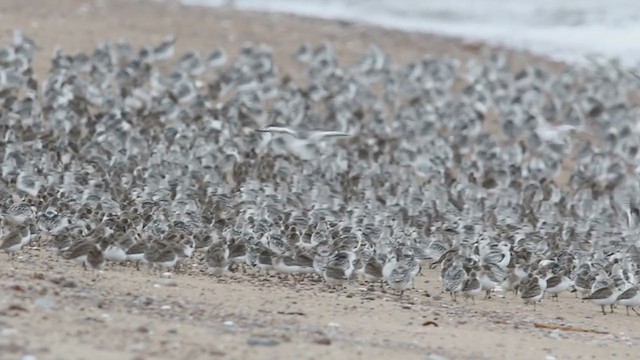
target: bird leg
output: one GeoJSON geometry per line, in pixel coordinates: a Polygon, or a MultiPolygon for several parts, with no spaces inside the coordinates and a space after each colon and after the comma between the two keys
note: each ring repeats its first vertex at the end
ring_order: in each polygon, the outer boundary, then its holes
{"type": "Polygon", "coordinates": [[[640,316],[640,312],[639,314],[634,307],[631,307],[631,308],[634,312],[635,314],[636,312],[636,315],[640,316]]]}
{"type": "Polygon", "coordinates": [[[601,305],[601,307],[603,315],[607,315],[605,309],[604,305],[601,305]]]}

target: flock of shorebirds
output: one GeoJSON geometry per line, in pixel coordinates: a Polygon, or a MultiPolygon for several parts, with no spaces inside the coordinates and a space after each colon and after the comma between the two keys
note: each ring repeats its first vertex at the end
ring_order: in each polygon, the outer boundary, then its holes
{"type": "Polygon", "coordinates": [[[426,57],[406,65],[394,64],[390,56],[374,45],[349,67],[340,66],[331,44],[303,45],[293,55],[307,79],[298,80],[277,67],[270,47],[245,44],[233,58],[219,47],[208,54],[189,52],[173,61],[175,38],[135,50],[128,42],[102,43],[90,53],[69,54],[56,50],[48,76],[40,83],[31,68],[37,45],[16,29],[12,43],[0,47],[0,107],[2,226],[0,246],[12,259],[29,244],[50,248],[64,259],[79,261],[85,268],[103,269],[106,262],[131,263],[168,271],[185,264],[202,264],[212,275],[221,276],[240,267],[323,279],[332,288],[358,278],[402,292],[411,288],[420,271],[439,271],[443,291],[466,298],[491,297],[493,290],[512,291],[534,307],[547,293],[554,300],[560,293],[573,291],[603,308],[618,304],[634,311],[639,304],[640,224],[639,81],[614,62],[596,62],[584,69],[570,67],[556,72],[535,63],[515,69],[501,51],[462,62],[457,59],[426,57]]]}

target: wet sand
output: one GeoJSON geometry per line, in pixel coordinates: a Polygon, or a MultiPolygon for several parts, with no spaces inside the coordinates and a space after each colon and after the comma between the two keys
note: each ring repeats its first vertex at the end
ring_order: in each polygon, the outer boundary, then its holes
{"type": "MultiPolygon", "coordinates": [[[[380,290],[380,286],[355,281],[345,289],[336,292],[311,278],[297,282],[284,276],[237,272],[221,279],[205,276],[197,260],[187,266],[187,270],[168,278],[129,266],[111,265],[101,274],[83,270],[79,264],[65,261],[42,249],[28,248],[13,260],[0,253],[0,358],[18,359],[31,354],[40,359],[334,359],[374,358],[433,359],[445,358],[494,359],[635,358],[640,339],[635,330],[640,319],[618,308],[614,314],[603,316],[596,305],[576,299],[573,293],[562,294],[558,303],[544,300],[535,312],[511,294],[497,294],[491,299],[455,303],[439,290],[438,270],[425,269],[416,280],[416,288],[401,296],[380,290]],[[570,327],[562,330],[536,328],[535,324],[570,327]]],[[[462,60],[492,51],[481,44],[429,35],[394,31],[358,24],[302,18],[288,15],[239,12],[228,9],[189,8],[173,3],[126,1],[42,1],[0,0],[0,43],[10,42],[10,28],[20,28],[41,47],[34,65],[41,80],[48,70],[51,54],[58,45],[68,52],[89,51],[101,42],[125,39],[136,45],[159,42],[170,34],[177,34],[177,54],[193,49],[206,54],[216,46],[223,46],[232,57],[246,41],[272,46],[280,72],[302,80],[303,68],[290,57],[300,43],[332,41],[343,64],[352,63],[372,42],[393,56],[396,63],[406,63],[426,56],[453,56],[462,60]]],[[[514,51],[508,56],[514,67],[537,61],[561,69],[563,65],[514,51]]]]}

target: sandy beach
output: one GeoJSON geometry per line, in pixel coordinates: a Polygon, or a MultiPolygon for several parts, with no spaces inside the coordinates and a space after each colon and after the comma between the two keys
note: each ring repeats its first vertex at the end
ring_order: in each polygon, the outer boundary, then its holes
{"type": "MultiPolygon", "coordinates": [[[[220,279],[208,276],[197,260],[187,263],[183,272],[166,277],[130,266],[110,264],[102,274],[83,270],[79,264],[62,260],[43,248],[26,248],[16,259],[0,253],[0,359],[76,359],[517,359],[541,359],[636,358],[640,337],[636,332],[640,318],[619,307],[614,314],[603,316],[598,306],[577,299],[574,294],[563,293],[557,303],[546,299],[535,310],[510,294],[496,293],[492,299],[453,303],[441,290],[437,269],[424,268],[416,280],[416,288],[401,296],[381,290],[380,285],[354,281],[346,289],[336,292],[312,278],[297,281],[282,275],[238,271],[220,279]]],[[[245,41],[271,46],[282,73],[302,80],[302,66],[294,62],[291,55],[302,42],[314,44],[332,41],[341,62],[349,65],[373,42],[402,64],[428,56],[451,56],[461,59],[489,54],[491,49],[481,44],[423,34],[401,32],[353,23],[311,19],[281,14],[268,14],[182,6],[173,2],[51,0],[42,1],[0,0],[0,43],[11,42],[11,29],[20,28],[40,46],[34,67],[41,78],[48,72],[51,55],[58,46],[70,53],[92,50],[99,42],[125,40],[135,45],[156,44],[172,33],[177,36],[177,56],[186,51],[210,52],[217,45],[225,48],[232,58],[245,41]]],[[[511,52],[508,59],[514,68],[530,62],[541,62],[559,70],[565,65],[519,52],[511,52]]]]}
{"type": "Polygon", "coordinates": [[[492,299],[453,303],[448,294],[442,294],[436,270],[425,269],[416,280],[416,290],[407,291],[402,298],[392,292],[382,292],[379,285],[354,282],[345,289],[335,293],[322,283],[309,279],[296,283],[285,276],[238,272],[221,279],[213,278],[205,274],[201,266],[190,266],[187,271],[167,278],[131,267],[112,265],[100,274],[84,271],[79,264],[62,260],[43,250],[29,249],[18,259],[9,262],[4,254],[0,274],[0,351],[5,359],[21,359],[25,354],[44,359],[301,359],[351,358],[374,359],[402,358],[407,359],[543,359],[634,358],[640,339],[634,331],[638,321],[637,315],[627,316],[623,308],[607,316],[602,315],[596,305],[581,301],[568,293],[561,295],[558,303],[544,299],[535,312],[512,294],[496,293],[492,299]]]}

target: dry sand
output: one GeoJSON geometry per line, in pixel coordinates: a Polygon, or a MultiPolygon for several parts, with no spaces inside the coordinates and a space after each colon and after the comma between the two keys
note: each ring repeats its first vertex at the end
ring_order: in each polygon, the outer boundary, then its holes
{"type": "Polygon", "coordinates": [[[40,359],[289,359],[358,359],[428,359],[430,355],[459,359],[549,359],[626,358],[636,358],[640,339],[634,331],[640,320],[636,315],[626,316],[623,308],[605,317],[595,305],[576,299],[573,294],[563,293],[558,302],[544,300],[535,312],[512,295],[495,294],[492,299],[453,303],[448,295],[441,294],[436,270],[425,269],[416,281],[416,289],[405,293],[403,297],[357,282],[336,293],[310,278],[296,283],[284,276],[237,272],[219,280],[203,274],[198,266],[192,266],[185,272],[167,278],[131,267],[112,265],[100,274],[84,271],[79,264],[62,260],[44,250],[27,249],[19,259],[10,261],[3,254],[0,270],[0,359],[19,359],[26,354],[36,355],[40,359]],[[566,326],[599,333],[538,329],[536,323],[555,326],[566,326]],[[254,341],[271,345],[249,345],[254,341]]]}
{"type": "MultiPolygon", "coordinates": [[[[297,284],[284,277],[237,273],[221,279],[205,276],[197,265],[169,279],[116,264],[97,276],[77,264],[58,259],[44,249],[30,248],[14,261],[0,253],[0,359],[19,359],[29,354],[41,359],[304,359],[366,359],[487,358],[549,359],[553,358],[636,358],[640,339],[637,333],[639,318],[625,315],[623,308],[605,317],[594,304],[580,302],[573,294],[562,294],[558,303],[544,300],[537,312],[509,294],[471,303],[453,303],[447,295],[441,294],[436,270],[425,269],[416,282],[416,289],[405,293],[403,298],[357,282],[337,293],[310,279],[297,284]],[[603,332],[597,333],[535,328],[535,322],[603,332]]],[[[145,3],[133,1],[47,1],[0,0],[0,42],[10,42],[9,29],[20,28],[42,47],[35,66],[38,74],[45,75],[53,49],[61,45],[66,52],[88,51],[101,41],[129,40],[135,45],[158,42],[172,32],[178,36],[178,53],[189,49],[208,53],[214,46],[223,46],[233,55],[244,41],[271,45],[282,72],[300,78],[302,68],[291,61],[291,54],[301,42],[333,41],[342,62],[349,63],[373,42],[392,55],[397,62],[406,63],[428,54],[463,58],[491,50],[484,46],[435,36],[387,30],[364,25],[310,19],[293,16],[182,7],[174,3],[145,3]]],[[[512,53],[509,60],[516,65],[532,61],[548,61],[520,53],[512,53]]]]}

